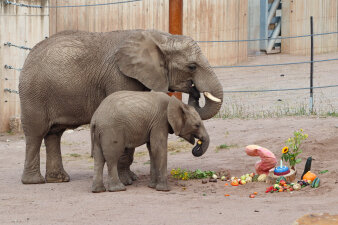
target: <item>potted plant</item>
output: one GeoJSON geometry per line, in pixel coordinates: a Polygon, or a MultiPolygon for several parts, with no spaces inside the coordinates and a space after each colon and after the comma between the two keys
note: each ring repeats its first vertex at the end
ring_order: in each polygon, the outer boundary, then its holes
{"type": "Polygon", "coordinates": [[[302,153],[302,150],[300,148],[301,145],[304,140],[307,139],[308,135],[304,133],[302,129],[298,130],[300,131],[294,131],[294,136],[290,138],[286,141],[286,145],[282,150],[282,157],[281,157],[285,162],[289,162],[291,169],[295,170],[295,165],[301,162],[301,160],[300,158],[296,158],[302,153]]]}

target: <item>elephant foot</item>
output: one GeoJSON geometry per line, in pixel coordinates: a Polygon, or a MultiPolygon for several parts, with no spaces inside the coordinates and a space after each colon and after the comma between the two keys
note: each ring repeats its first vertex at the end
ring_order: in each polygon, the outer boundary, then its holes
{"type": "Polygon", "coordinates": [[[150,182],[148,185],[148,187],[153,188],[153,189],[156,188],[157,183],[153,182],[150,182]]]}
{"type": "Polygon", "coordinates": [[[21,178],[21,180],[23,184],[40,184],[45,183],[45,179],[43,177],[40,172],[30,173],[26,172],[25,170],[21,178]]]}
{"type": "Polygon", "coordinates": [[[61,170],[63,171],[58,171],[48,172],[47,170],[45,177],[47,183],[55,183],[68,182],[70,181],[70,177],[69,176],[66,172],[67,171],[61,170]]]}
{"type": "Polygon", "coordinates": [[[170,191],[170,189],[167,184],[157,184],[156,186],[156,190],[159,191],[170,191]]]}
{"type": "Polygon", "coordinates": [[[109,186],[108,191],[110,192],[125,191],[126,189],[126,187],[121,183],[117,183],[119,184],[109,184],[109,186]]]}
{"type": "Polygon", "coordinates": [[[93,184],[92,187],[92,192],[95,193],[105,192],[106,190],[103,184],[93,184]]]}
{"type": "Polygon", "coordinates": [[[128,170],[120,170],[119,173],[119,177],[121,181],[124,185],[130,185],[134,182],[133,181],[137,180],[137,178],[138,178],[136,174],[131,171],[132,170],[126,169],[128,170]]]}
{"type": "Polygon", "coordinates": [[[138,177],[135,173],[130,170],[128,170],[129,175],[133,181],[135,181],[139,178],[138,177]]]}

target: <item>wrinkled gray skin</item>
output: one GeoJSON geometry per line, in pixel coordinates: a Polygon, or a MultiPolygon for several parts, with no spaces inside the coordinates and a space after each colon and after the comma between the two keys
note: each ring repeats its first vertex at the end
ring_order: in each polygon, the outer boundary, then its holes
{"type": "Polygon", "coordinates": [[[92,117],[91,124],[92,149],[94,158],[94,175],[92,189],[93,192],[102,192],[106,190],[103,183],[103,173],[104,163],[107,162],[108,174],[108,191],[122,191],[126,190],[125,183],[130,184],[133,180],[125,181],[125,176],[121,177],[118,171],[118,162],[123,153],[128,152],[133,152],[136,147],[146,143],[150,156],[150,171],[151,179],[149,187],[154,188],[159,191],[170,191],[167,182],[167,145],[168,133],[174,133],[194,145],[196,137],[202,141],[200,156],[205,153],[209,145],[209,136],[197,111],[191,106],[184,104],[175,97],[170,97],[164,93],[156,92],[141,92],[121,91],[109,95],[100,105],[92,117]]]}
{"type": "MultiPolygon", "coordinates": [[[[26,141],[26,150],[24,171],[21,179],[24,184],[29,184],[49,182],[66,182],[70,179],[63,167],[60,146],[60,140],[63,133],[67,128],[75,128],[81,125],[89,123],[93,114],[103,99],[111,93],[122,90],[145,91],[153,90],[162,92],[175,91],[190,93],[189,103],[195,107],[202,119],[209,119],[218,112],[222,103],[206,99],[206,104],[202,108],[198,106],[199,93],[207,91],[221,100],[223,100],[222,87],[215,74],[197,44],[190,37],[173,35],[157,31],[132,30],[102,33],[67,31],[56,34],[36,45],[29,53],[20,76],[19,87],[21,107],[21,119],[26,141]],[[41,176],[39,151],[43,138],[45,142],[47,158],[45,179],[41,176]]],[[[121,156],[119,170],[125,181],[137,178],[130,170],[133,152],[121,156]]]]}

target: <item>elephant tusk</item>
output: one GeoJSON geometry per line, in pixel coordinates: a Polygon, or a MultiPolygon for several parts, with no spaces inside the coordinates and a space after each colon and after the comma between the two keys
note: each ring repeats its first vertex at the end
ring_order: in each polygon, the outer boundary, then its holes
{"type": "Polygon", "coordinates": [[[221,99],[218,98],[212,95],[211,93],[207,92],[203,92],[204,96],[215,102],[221,102],[221,99]]]}

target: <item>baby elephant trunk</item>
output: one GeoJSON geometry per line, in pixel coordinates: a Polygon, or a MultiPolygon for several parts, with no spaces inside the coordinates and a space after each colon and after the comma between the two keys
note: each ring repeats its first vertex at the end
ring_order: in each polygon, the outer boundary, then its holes
{"type": "Polygon", "coordinates": [[[202,137],[198,141],[195,147],[193,148],[192,153],[195,157],[199,157],[203,155],[207,150],[209,145],[209,137],[210,136],[206,135],[202,137]]]}

